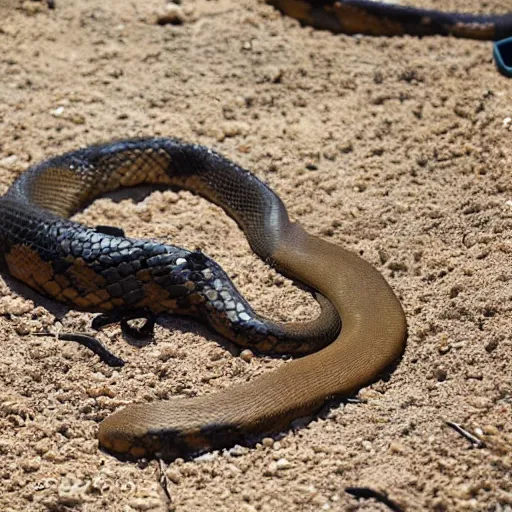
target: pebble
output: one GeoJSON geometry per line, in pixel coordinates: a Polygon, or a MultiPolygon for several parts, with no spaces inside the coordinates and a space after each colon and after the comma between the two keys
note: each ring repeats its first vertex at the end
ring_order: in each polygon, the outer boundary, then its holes
{"type": "Polygon", "coordinates": [[[281,470],[288,469],[291,467],[291,463],[285,458],[280,458],[276,463],[277,470],[281,470]]]}
{"type": "Polygon", "coordinates": [[[238,457],[247,454],[249,450],[245,447],[238,445],[236,445],[230,449],[228,451],[231,456],[238,457]]]}
{"type": "Polygon", "coordinates": [[[138,497],[132,498],[129,502],[129,506],[135,510],[146,511],[156,509],[160,509],[162,504],[160,500],[156,498],[150,497],[138,497]]]}
{"type": "Polygon", "coordinates": [[[168,468],[166,472],[166,475],[169,480],[175,484],[179,484],[181,481],[181,473],[175,468],[168,468]]]}
{"type": "Polygon", "coordinates": [[[198,462],[210,462],[215,460],[218,458],[219,454],[218,452],[209,452],[211,453],[206,453],[195,458],[194,460],[198,462]]]}
{"type": "Polygon", "coordinates": [[[499,432],[498,428],[492,425],[486,425],[482,427],[483,434],[484,433],[488,435],[498,435],[499,433],[499,432]]]}
{"type": "Polygon", "coordinates": [[[282,286],[285,282],[285,281],[284,277],[280,276],[275,276],[273,280],[273,284],[277,286],[282,286]]]}
{"type": "Polygon", "coordinates": [[[268,466],[263,472],[264,476],[274,476],[277,472],[278,468],[277,467],[277,462],[273,461],[268,466]]]}
{"type": "Polygon", "coordinates": [[[450,346],[449,342],[441,342],[438,347],[438,352],[442,355],[443,355],[449,352],[451,348],[451,344],[450,346]]]}
{"type": "Polygon", "coordinates": [[[244,349],[240,354],[240,358],[247,363],[249,363],[254,357],[254,356],[253,352],[249,349],[244,349]]]}
{"type": "Polygon", "coordinates": [[[0,160],[0,167],[9,167],[16,163],[16,162],[18,159],[19,158],[15,155],[11,155],[0,160]]]}
{"type": "Polygon", "coordinates": [[[97,398],[101,396],[106,396],[110,398],[114,398],[116,395],[114,391],[107,387],[98,387],[96,388],[88,388],[86,391],[87,395],[92,398],[97,398]]]}
{"type": "Polygon", "coordinates": [[[377,399],[382,398],[382,394],[375,390],[367,388],[364,388],[359,391],[358,395],[360,399],[364,402],[377,399]]]}
{"type": "Polygon", "coordinates": [[[406,451],[404,445],[394,441],[390,443],[389,448],[390,452],[394,454],[402,454],[406,451]]]}
{"type": "Polygon", "coordinates": [[[182,25],[185,20],[184,14],[182,8],[174,4],[169,4],[165,6],[165,11],[157,16],[156,23],[161,26],[168,25],[182,25]]]}
{"type": "Polygon", "coordinates": [[[51,114],[55,117],[59,117],[64,113],[65,109],[63,106],[60,106],[55,109],[51,111],[51,114]]]}
{"type": "Polygon", "coordinates": [[[28,460],[23,460],[21,463],[21,467],[25,473],[30,473],[35,472],[39,470],[41,466],[41,461],[40,457],[38,457],[28,460]]]}
{"type": "Polygon", "coordinates": [[[497,338],[495,338],[491,340],[485,345],[485,349],[487,353],[490,353],[494,351],[498,346],[499,342],[497,338]]]}
{"type": "Polygon", "coordinates": [[[362,442],[362,446],[366,451],[370,452],[373,448],[372,443],[366,440],[362,442]]]}
{"type": "Polygon", "coordinates": [[[262,439],[262,445],[266,447],[272,447],[274,444],[274,439],[269,437],[266,437],[262,439]]]}

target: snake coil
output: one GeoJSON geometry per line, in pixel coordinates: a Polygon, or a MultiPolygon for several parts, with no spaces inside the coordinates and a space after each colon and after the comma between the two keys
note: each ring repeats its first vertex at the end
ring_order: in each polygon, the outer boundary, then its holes
{"type": "Polygon", "coordinates": [[[99,427],[99,443],[112,452],[137,457],[155,454],[165,459],[233,444],[248,435],[281,430],[294,419],[316,411],[330,397],[351,393],[372,380],[403,352],[407,323],[400,303],[380,273],[355,254],[306,233],[299,225],[291,222],[280,198],[254,175],[207,148],[167,138],[149,138],[108,143],[57,156],[25,171],[0,200],[2,260],[11,274],[40,292],[79,310],[99,311],[114,321],[139,312],[157,315],[169,312],[194,316],[204,321],[231,340],[263,352],[304,354],[315,352],[283,365],[276,371],[211,395],[128,406],[105,419],[99,427]],[[203,254],[152,241],[126,238],[118,228],[89,228],[66,219],[103,192],[144,183],[177,185],[198,193],[222,207],[242,228],[256,254],[286,274],[318,290],[322,311],[318,318],[306,323],[279,324],[256,315],[219,266],[203,254]]]}

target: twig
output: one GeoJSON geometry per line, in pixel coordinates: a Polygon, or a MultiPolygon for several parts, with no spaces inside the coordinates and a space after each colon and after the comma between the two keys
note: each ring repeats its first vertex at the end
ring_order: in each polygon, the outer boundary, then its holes
{"type": "Polygon", "coordinates": [[[394,512],[404,512],[404,509],[395,502],[388,498],[386,494],[367,487],[347,487],[344,491],[350,494],[357,498],[368,499],[372,498],[384,504],[391,510],[394,512]]]}
{"type": "Polygon", "coordinates": [[[485,448],[485,442],[479,439],[475,436],[463,428],[463,427],[456,423],[451,421],[445,421],[446,424],[458,433],[469,441],[471,445],[477,448],[485,448]]]}
{"type": "Polygon", "coordinates": [[[51,336],[64,341],[73,341],[78,343],[87,348],[97,355],[98,355],[100,359],[110,367],[124,367],[125,361],[116,356],[111,352],[97,339],[89,335],[76,333],[58,333],[54,334],[50,333],[32,333],[32,335],[42,337],[47,337],[51,336]]]}
{"type": "Polygon", "coordinates": [[[172,504],[172,498],[169,489],[169,481],[165,471],[166,471],[166,465],[162,459],[158,459],[159,477],[159,483],[163,491],[169,505],[172,504]]]}

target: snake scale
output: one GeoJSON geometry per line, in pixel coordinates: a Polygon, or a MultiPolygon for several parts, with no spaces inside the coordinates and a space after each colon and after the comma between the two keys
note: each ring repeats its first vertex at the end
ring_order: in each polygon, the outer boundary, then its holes
{"type": "MultiPolygon", "coordinates": [[[[21,175],[0,200],[0,262],[4,269],[39,292],[76,309],[102,313],[93,323],[97,328],[108,323],[138,317],[150,318],[166,313],[192,316],[202,321],[233,342],[269,354],[290,353],[303,356],[249,382],[211,395],[128,406],[106,418],[99,427],[99,443],[112,453],[135,458],[154,455],[170,459],[234,444],[250,435],[282,430],[294,419],[316,411],[331,397],[349,394],[372,380],[402,354],[406,337],[406,322],[402,307],[383,277],[369,264],[353,253],[308,234],[289,218],[285,207],[277,195],[254,175],[206,147],[166,138],[148,138],[113,142],[74,151],[37,164],[21,175]],[[202,253],[148,240],[126,238],[120,229],[107,226],[87,227],[67,219],[101,194],[140,184],[179,186],[201,195],[222,207],[241,227],[255,253],[285,274],[314,288],[322,313],[311,322],[280,324],[256,314],[217,263],[202,253]]],[[[498,39],[512,34],[512,14],[484,16],[417,9],[363,0],[267,0],[283,12],[315,27],[338,32],[378,35],[438,34],[479,39],[498,39]]]]}
{"type": "Polygon", "coordinates": [[[401,305],[382,276],[369,264],[352,253],[306,233],[298,224],[291,223],[281,199],[254,175],[208,148],[161,137],[116,142],[93,146],[49,159],[23,173],[0,200],[2,261],[10,273],[39,292],[77,309],[102,312],[107,321],[169,312],[199,318],[232,341],[268,353],[312,354],[282,365],[278,370],[212,395],[129,406],[105,419],[99,427],[100,445],[113,452],[134,457],[156,455],[169,458],[229,445],[249,435],[283,429],[294,419],[317,410],[329,397],[350,393],[369,382],[402,353],[407,328],[401,305]],[[115,189],[144,183],[179,186],[199,194],[219,205],[240,225],[256,255],[318,291],[322,310],[317,319],[301,324],[278,324],[260,317],[251,308],[218,265],[202,253],[152,241],[126,238],[119,229],[106,227],[90,228],[66,219],[97,196],[115,189]],[[341,316],[343,327],[339,336],[341,316]]]}

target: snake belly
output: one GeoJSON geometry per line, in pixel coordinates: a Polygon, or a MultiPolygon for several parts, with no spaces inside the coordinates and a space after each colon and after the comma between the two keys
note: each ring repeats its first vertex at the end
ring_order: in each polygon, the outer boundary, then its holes
{"type": "Polygon", "coordinates": [[[208,148],[168,138],[147,138],[118,141],[89,147],[61,155],[31,167],[18,178],[0,200],[0,225],[1,261],[8,272],[41,293],[77,309],[100,312],[118,319],[139,312],[188,315],[203,321],[233,342],[266,353],[309,354],[246,383],[207,396],[131,405],[104,419],[99,428],[99,442],[106,450],[129,457],[157,456],[170,459],[234,444],[247,436],[282,430],[296,418],[315,412],[330,397],[349,394],[375,379],[382,370],[398,358],[404,349],[407,323],[400,303],[381,274],[357,255],[306,233],[298,224],[290,222],[284,204],[272,190],[249,172],[208,148]],[[202,253],[156,242],[119,236],[115,229],[91,228],[67,219],[75,212],[105,192],[145,183],[183,187],[221,206],[241,227],[255,253],[284,273],[317,290],[322,313],[310,322],[281,324],[260,316],[250,307],[218,264],[202,253]]]}
{"type": "Polygon", "coordinates": [[[483,40],[499,40],[512,35],[512,13],[500,15],[493,14],[485,15],[455,12],[447,12],[431,9],[421,9],[392,3],[369,0],[268,0],[266,1],[287,15],[298,19],[301,23],[336,33],[355,34],[363,34],[375,36],[393,36],[412,35],[417,36],[440,35],[483,40]]]}

